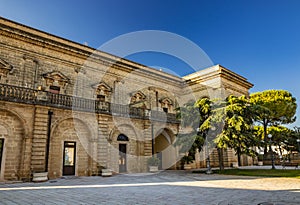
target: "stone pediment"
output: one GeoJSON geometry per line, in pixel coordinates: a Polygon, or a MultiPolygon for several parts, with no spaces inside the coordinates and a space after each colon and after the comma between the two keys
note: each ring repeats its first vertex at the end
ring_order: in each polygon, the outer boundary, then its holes
{"type": "Polygon", "coordinates": [[[65,75],[58,71],[51,71],[53,72],[46,73],[42,75],[44,78],[47,78],[55,80],[60,81],[68,82],[69,81],[69,77],[68,79],[65,75]]]}
{"type": "Polygon", "coordinates": [[[170,98],[166,97],[161,99],[160,98],[159,102],[166,105],[173,105],[173,102],[170,98]]]}
{"type": "Polygon", "coordinates": [[[65,85],[69,83],[70,79],[60,72],[58,71],[53,71],[48,73],[42,74],[42,77],[46,80],[46,84],[47,86],[52,85],[60,86],[65,87],[65,85]]]}
{"type": "Polygon", "coordinates": [[[97,89],[97,91],[101,91],[101,90],[105,92],[111,92],[112,91],[111,87],[106,84],[107,83],[101,82],[99,83],[94,84],[93,83],[92,88],[97,89]]]}
{"type": "Polygon", "coordinates": [[[130,103],[132,104],[145,101],[146,99],[146,95],[140,91],[137,92],[133,93],[135,94],[132,94],[131,98],[131,102],[130,103]]]}
{"type": "Polygon", "coordinates": [[[6,75],[10,72],[12,72],[13,68],[14,67],[2,59],[0,57],[0,75],[3,76],[8,76],[6,75]]]}

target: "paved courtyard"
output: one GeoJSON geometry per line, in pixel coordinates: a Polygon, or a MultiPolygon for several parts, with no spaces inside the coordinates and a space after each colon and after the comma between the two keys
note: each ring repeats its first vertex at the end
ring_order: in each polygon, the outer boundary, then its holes
{"type": "Polygon", "coordinates": [[[213,205],[255,205],[259,204],[266,205],[296,205],[300,204],[300,180],[287,178],[269,178],[247,177],[197,174],[188,173],[183,171],[167,171],[154,174],[131,174],[117,175],[105,178],[101,177],[77,177],[63,178],[42,183],[26,183],[0,184],[0,204],[146,204],[190,204],[213,205]]]}

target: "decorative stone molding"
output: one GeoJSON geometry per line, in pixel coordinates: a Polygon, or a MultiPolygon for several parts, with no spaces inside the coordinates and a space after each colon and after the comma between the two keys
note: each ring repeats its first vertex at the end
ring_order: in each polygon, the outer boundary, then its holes
{"type": "Polygon", "coordinates": [[[1,79],[3,77],[7,77],[8,72],[9,73],[12,73],[13,71],[13,66],[11,65],[7,62],[0,58],[0,75],[1,79]]]}
{"type": "Polygon", "coordinates": [[[96,88],[98,92],[99,91],[107,92],[107,93],[112,91],[111,87],[106,84],[107,83],[101,82],[100,83],[94,84],[92,86],[95,90],[96,88]]]}
{"type": "Polygon", "coordinates": [[[47,91],[50,91],[50,86],[54,86],[59,87],[61,92],[59,92],[64,94],[64,92],[68,85],[70,81],[70,79],[65,76],[65,75],[58,71],[53,71],[48,73],[42,74],[43,86],[42,84],[43,88],[47,91]]]}
{"type": "Polygon", "coordinates": [[[173,110],[173,105],[174,105],[172,100],[168,97],[165,97],[159,100],[159,101],[161,105],[161,108],[164,110],[162,111],[168,112],[172,112],[173,110]]]}
{"type": "Polygon", "coordinates": [[[131,95],[130,106],[135,107],[141,108],[145,108],[145,109],[147,108],[146,103],[147,105],[146,99],[147,99],[146,95],[142,92],[140,91],[138,91],[136,92],[131,95]]]}
{"type": "Polygon", "coordinates": [[[79,73],[86,74],[86,69],[85,69],[81,67],[77,67],[73,69],[75,70],[74,71],[78,74],[79,73]]]}
{"type": "Polygon", "coordinates": [[[141,92],[142,91],[137,91],[136,93],[132,94],[131,98],[131,102],[129,103],[133,104],[138,102],[145,101],[146,99],[146,95],[141,92]]]}
{"type": "Polygon", "coordinates": [[[111,100],[109,100],[112,90],[112,88],[105,83],[103,82],[99,82],[101,83],[94,84],[93,83],[92,88],[95,89],[95,94],[97,99],[103,102],[107,102],[111,100]]]}
{"type": "Polygon", "coordinates": [[[166,105],[173,105],[173,102],[170,98],[166,97],[159,100],[159,101],[163,106],[163,104],[166,105]]]}

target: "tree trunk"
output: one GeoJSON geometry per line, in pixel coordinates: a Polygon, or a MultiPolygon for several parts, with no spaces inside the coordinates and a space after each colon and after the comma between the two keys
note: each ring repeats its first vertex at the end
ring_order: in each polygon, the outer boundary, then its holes
{"type": "Polygon", "coordinates": [[[218,150],[219,165],[220,170],[224,170],[224,166],[223,155],[223,149],[221,148],[216,149],[218,150]]]}
{"type": "Polygon", "coordinates": [[[238,166],[241,166],[241,152],[239,147],[237,150],[238,166]]]}
{"type": "Polygon", "coordinates": [[[281,158],[283,156],[282,151],[280,143],[278,146],[279,148],[281,158]]]}
{"type": "Polygon", "coordinates": [[[267,124],[268,124],[266,120],[263,121],[264,136],[264,158],[266,158],[268,150],[267,149],[267,124]]]}

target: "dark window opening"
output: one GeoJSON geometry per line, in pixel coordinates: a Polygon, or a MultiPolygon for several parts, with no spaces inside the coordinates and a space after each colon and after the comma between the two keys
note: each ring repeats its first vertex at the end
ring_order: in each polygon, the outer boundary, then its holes
{"type": "Polygon", "coordinates": [[[97,95],[97,99],[102,102],[105,102],[105,95],[97,95]]]}
{"type": "Polygon", "coordinates": [[[50,91],[52,93],[59,94],[60,91],[60,87],[58,86],[50,86],[49,92],[50,91]]]}
{"type": "Polygon", "coordinates": [[[126,157],[127,159],[126,154],[126,144],[119,144],[119,171],[120,173],[128,171],[127,170],[127,162],[125,161],[127,161],[126,157]]]}
{"type": "Polygon", "coordinates": [[[0,171],[1,169],[1,165],[3,152],[4,146],[4,139],[2,138],[0,138],[0,171]]]}
{"type": "Polygon", "coordinates": [[[163,108],[163,111],[166,113],[168,113],[168,108],[163,108]]]}
{"type": "Polygon", "coordinates": [[[117,141],[129,141],[128,137],[122,134],[118,136],[117,141]]]}

